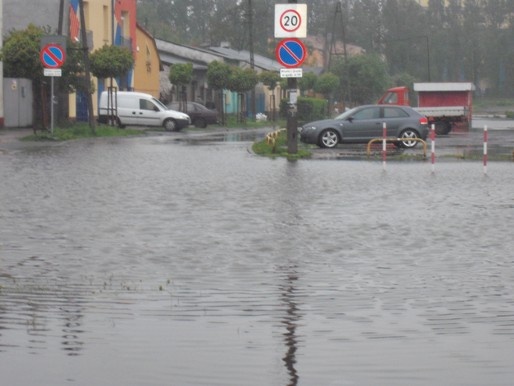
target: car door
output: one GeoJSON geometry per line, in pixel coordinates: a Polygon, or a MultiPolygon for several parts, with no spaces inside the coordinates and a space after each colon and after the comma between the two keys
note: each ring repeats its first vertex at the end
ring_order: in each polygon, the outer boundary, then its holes
{"type": "Polygon", "coordinates": [[[386,125],[388,136],[399,136],[399,130],[405,121],[409,116],[403,109],[396,107],[383,107],[383,121],[386,125]]]}
{"type": "Polygon", "coordinates": [[[381,106],[368,106],[357,110],[343,124],[343,135],[344,141],[364,141],[381,135],[382,126],[381,125],[380,112],[381,106]]]}
{"type": "Polygon", "coordinates": [[[139,109],[137,113],[137,117],[138,125],[145,126],[160,126],[160,111],[159,107],[150,100],[143,98],[139,98],[139,109]]]}

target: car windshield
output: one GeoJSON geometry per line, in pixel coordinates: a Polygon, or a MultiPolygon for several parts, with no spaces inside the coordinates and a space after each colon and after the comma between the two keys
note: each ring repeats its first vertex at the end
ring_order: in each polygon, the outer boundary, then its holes
{"type": "Polygon", "coordinates": [[[356,108],[352,108],[352,109],[346,111],[339,115],[334,118],[338,120],[343,120],[347,118],[353,114],[355,112],[356,108]]]}
{"type": "Polygon", "coordinates": [[[153,102],[158,105],[161,109],[166,110],[168,110],[168,107],[167,107],[161,102],[157,99],[156,98],[152,98],[153,102]]]}

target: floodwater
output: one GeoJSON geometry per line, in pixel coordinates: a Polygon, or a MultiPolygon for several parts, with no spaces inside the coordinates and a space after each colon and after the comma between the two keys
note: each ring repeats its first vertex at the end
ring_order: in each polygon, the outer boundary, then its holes
{"type": "Polygon", "coordinates": [[[178,141],[172,136],[94,140],[32,146],[0,153],[0,374],[5,385],[413,385],[511,385],[514,378],[514,238],[513,163],[491,162],[486,176],[479,161],[438,162],[433,174],[429,161],[389,162],[385,172],[380,161],[316,160],[271,160],[250,154],[248,141],[178,141]]]}

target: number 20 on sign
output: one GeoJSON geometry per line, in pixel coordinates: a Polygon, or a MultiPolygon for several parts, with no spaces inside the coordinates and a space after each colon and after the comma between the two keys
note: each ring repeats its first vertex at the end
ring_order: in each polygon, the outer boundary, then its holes
{"type": "Polygon", "coordinates": [[[307,4],[275,4],[275,38],[292,37],[301,38],[305,38],[307,34],[307,4]]]}

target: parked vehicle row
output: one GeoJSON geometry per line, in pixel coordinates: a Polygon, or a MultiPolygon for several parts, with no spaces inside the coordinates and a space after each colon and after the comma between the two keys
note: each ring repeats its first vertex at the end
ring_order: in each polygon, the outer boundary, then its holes
{"type": "MultiPolygon", "coordinates": [[[[399,138],[395,145],[407,148],[416,147],[419,138],[425,140],[428,134],[428,121],[426,117],[408,106],[378,105],[363,105],[347,111],[333,119],[320,120],[306,124],[299,128],[300,141],[331,149],[341,143],[366,143],[383,135],[382,126],[386,124],[388,137],[399,138]]],[[[203,128],[210,124],[218,123],[217,112],[195,102],[174,102],[166,106],[150,95],[145,93],[121,91],[113,93],[101,92],[99,104],[99,122],[106,123],[113,119],[120,128],[128,125],[141,126],[160,126],[169,131],[178,131],[192,124],[203,128]]]]}
{"type": "Polygon", "coordinates": [[[218,123],[218,115],[216,110],[212,110],[196,102],[174,102],[166,106],[158,100],[149,94],[134,92],[119,91],[114,93],[109,93],[105,91],[101,93],[98,112],[98,119],[100,123],[109,123],[113,118],[119,127],[132,126],[161,126],[168,131],[178,131],[192,124],[198,127],[204,128],[209,124],[213,124],[218,123]]]}

